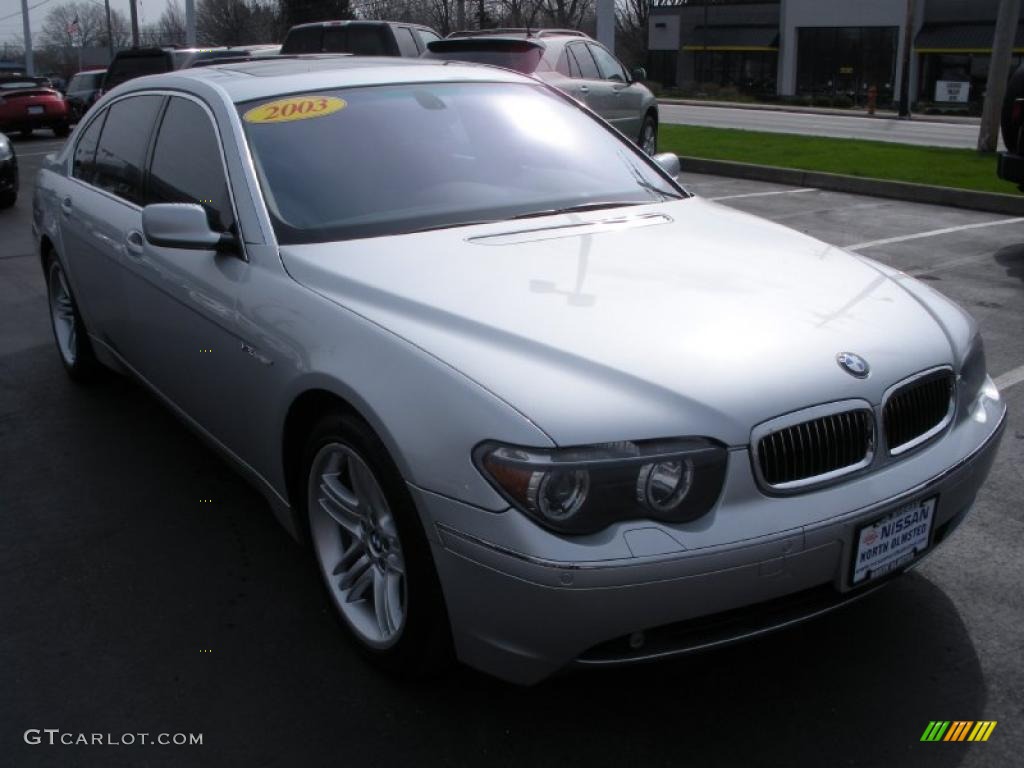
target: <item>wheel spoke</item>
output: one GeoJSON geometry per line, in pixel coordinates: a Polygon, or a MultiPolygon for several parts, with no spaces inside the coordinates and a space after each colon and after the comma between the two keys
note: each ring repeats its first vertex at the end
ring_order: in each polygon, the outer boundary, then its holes
{"type": "MultiPolygon", "coordinates": [[[[365,598],[374,582],[375,576],[377,569],[370,567],[366,567],[361,573],[355,581],[345,599],[345,603],[352,603],[365,598]]],[[[369,560],[367,559],[367,565],[369,565],[369,560]]]]}
{"type": "Polygon", "coordinates": [[[385,576],[382,572],[375,569],[373,580],[373,594],[375,614],[378,626],[383,637],[388,638],[394,631],[391,613],[388,608],[389,592],[385,576]]]}
{"type": "Polygon", "coordinates": [[[355,536],[360,535],[360,525],[363,516],[361,506],[356,496],[343,486],[337,474],[333,475],[324,474],[321,478],[319,502],[323,510],[334,519],[336,523],[355,536]]]}
{"type": "Polygon", "coordinates": [[[359,538],[354,538],[351,544],[342,554],[338,563],[332,572],[332,575],[338,575],[343,573],[351,568],[358,558],[365,550],[362,542],[359,538]]]}
{"type": "Polygon", "coordinates": [[[400,549],[393,549],[386,555],[386,565],[387,571],[391,573],[405,575],[405,568],[404,561],[400,549]]]}
{"type": "Polygon", "coordinates": [[[350,569],[343,573],[338,585],[340,590],[354,589],[355,584],[366,574],[372,563],[369,558],[364,552],[355,562],[350,569]]]}
{"type": "Polygon", "coordinates": [[[388,571],[383,574],[383,580],[385,583],[385,589],[387,612],[392,629],[392,633],[400,627],[404,612],[404,608],[402,604],[402,595],[401,590],[403,577],[396,573],[388,571]]]}

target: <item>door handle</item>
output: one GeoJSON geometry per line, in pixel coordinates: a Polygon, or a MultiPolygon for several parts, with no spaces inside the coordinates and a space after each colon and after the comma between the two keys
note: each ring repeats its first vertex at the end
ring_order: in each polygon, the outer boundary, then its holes
{"type": "Polygon", "coordinates": [[[132,230],[126,235],[125,242],[126,249],[130,255],[141,257],[144,251],[144,246],[145,242],[142,233],[136,230],[132,230]]]}
{"type": "Polygon", "coordinates": [[[61,212],[65,215],[70,215],[73,207],[72,200],[70,196],[66,196],[61,200],[60,205],[61,212]]]}
{"type": "Polygon", "coordinates": [[[583,85],[579,87],[579,91],[584,94],[585,94],[589,93],[589,89],[588,86],[583,85]]]}

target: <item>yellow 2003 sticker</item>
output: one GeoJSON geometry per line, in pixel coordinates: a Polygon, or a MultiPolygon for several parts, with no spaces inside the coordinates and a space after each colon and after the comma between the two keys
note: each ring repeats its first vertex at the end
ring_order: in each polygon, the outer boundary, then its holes
{"type": "Polygon", "coordinates": [[[342,99],[334,97],[306,96],[297,96],[266,103],[245,112],[243,117],[246,122],[253,123],[275,123],[292,121],[326,116],[343,109],[347,106],[347,102],[342,99]]]}

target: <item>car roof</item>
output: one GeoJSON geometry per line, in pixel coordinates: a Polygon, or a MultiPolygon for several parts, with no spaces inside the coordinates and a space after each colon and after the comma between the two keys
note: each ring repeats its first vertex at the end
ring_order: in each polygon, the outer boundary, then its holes
{"type": "Polygon", "coordinates": [[[290,27],[288,31],[299,29],[316,27],[337,26],[343,26],[353,24],[362,25],[385,26],[404,26],[433,31],[431,28],[424,25],[412,22],[393,21],[369,19],[349,19],[347,20],[324,20],[297,24],[290,27]]]}
{"type": "Polygon", "coordinates": [[[181,70],[136,78],[118,87],[118,93],[165,87],[173,87],[198,90],[205,84],[218,89],[231,101],[237,103],[276,95],[333,88],[425,82],[537,82],[531,78],[500,68],[434,59],[353,56],[345,54],[307,54],[290,56],[277,56],[181,70]]]}

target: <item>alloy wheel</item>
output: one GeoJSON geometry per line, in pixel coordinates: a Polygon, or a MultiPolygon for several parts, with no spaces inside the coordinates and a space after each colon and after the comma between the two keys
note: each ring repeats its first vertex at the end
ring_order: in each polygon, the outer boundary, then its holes
{"type": "Polygon", "coordinates": [[[65,363],[73,367],[77,358],[78,346],[76,325],[75,309],[63,270],[55,260],[50,267],[48,291],[51,317],[58,348],[65,363]]]}
{"type": "Polygon", "coordinates": [[[395,519],[380,485],[367,463],[349,446],[333,442],[322,447],[315,456],[310,470],[307,499],[311,535],[319,564],[333,602],[357,637],[371,648],[384,649],[396,643],[405,625],[407,610],[406,566],[395,519]]]}
{"type": "Polygon", "coordinates": [[[657,150],[657,135],[656,124],[649,119],[644,122],[641,139],[641,148],[648,155],[653,156],[657,150]]]}

